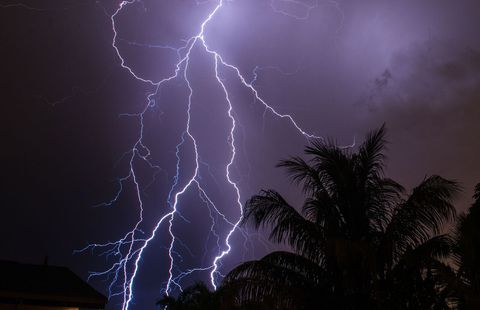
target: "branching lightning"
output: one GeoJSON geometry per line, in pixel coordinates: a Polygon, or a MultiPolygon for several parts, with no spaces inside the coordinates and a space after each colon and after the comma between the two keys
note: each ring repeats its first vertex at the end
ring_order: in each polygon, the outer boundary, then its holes
{"type": "MultiPolygon", "coordinates": [[[[246,90],[250,92],[256,102],[262,105],[266,112],[280,119],[288,121],[293,129],[308,140],[322,137],[305,131],[291,115],[280,113],[262,98],[255,86],[260,69],[274,69],[286,74],[277,67],[254,68],[253,80],[248,81],[237,66],[227,62],[221,54],[210,47],[204,32],[218,13],[228,2],[227,0],[215,0],[197,1],[197,4],[210,2],[215,3],[212,9],[200,25],[197,34],[185,40],[183,46],[177,47],[158,45],[148,45],[156,48],[174,51],[177,56],[174,72],[169,76],[158,81],[144,77],[129,66],[117,45],[121,42],[136,46],[141,44],[134,42],[126,42],[118,35],[117,20],[119,14],[141,0],[123,0],[109,17],[113,31],[112,46],[120,62],[120,66],[124,69],[135,79],[153,87],[153,91],[146,96],[146,102],[140,113],[124,115],[138,118],[140,126],[138,136],[132,147],[124,156],[128,161],[128,173],[118,180],[118,189],[111,200],[102,203],[97,206],[110,206],[115,204],[122,194],[127,183],[132,184],[135,190],[138,218],[132,228],[116,241],[91,244],[77,252],[90,250],[110,258],[115,257],[115,262],[107,270],[91,273],[90,277],[104,276],[110,281],[109,296],[122,296],[122,310],[128,310],[134,303],[135,283],[143,254],[155,238],[161,226],[166,225],[170,236],[170,242],[167,248],[169,262],[164,262],[169,275],[162,292],[168,295],[177,289],[182,290],[181,280],[195,272],[209,272],[211,285],[215,290],[223,276],[219,270],[223,260],[232,250],[231,238],[236,231],[246,237],[246,232],[238,227],[243,215],[241,192],[238,182],[232,174],[232,167],[235,163],[238,148],[236,134],[239,125],[236,119],[230,92],[222,77],[222,70],[232,73],[246,90]],[[199,155],[199,143],[191,126],[193,97],[195,90],[188,76],[193,48],[200,48],[214,60],[214,79],[222,91],[226,112],[225,119],[229,121],[229,129],[227,133],[227,143],[229,147],[229,158],[224,170],[226,181],[235,194],[234,203],[240,215],[234,220],[229,219],[216,205],[203,185],[199,173],[201,165],[209,165],[202,161],[199,155]],[[149,109],[155,105],[155,99],[161,88],[175,80],[182,80],[187,88],[186,122],[182,133],[176,146],[176,171],[166,202],[170,210],[160,217],[151,231],[146,232],[141,229],[144,218],[144,201],[139,180],[139,173],[134,161],[140,160],[147,164],[154,172],[162,169],[151,160],[151,151],[144,141],[144,119],[149,109]],[[178,246],[189,249],[174,233],[173,227],[176,218],[187,221],[179,211],[179,204],[185,193],[190,190],[195,190],[202,204],[206,206],[211,223],[209,229],[216,243],[216,255],[212,261],[204,266],[177,271],[176,262],[182,256],[177,252],[178,246]],[[182,148],[189,144],[193,149],[194,166],[185,182],[180,182],[180,172],[182,168],[182,148]],[[216,231],[216,226],[220,221],[230,229],[224,238],[216,231]]],[[[269,0],[273,11],[284,16],[301,20],[308,19],[312,11],[319,6],[319,0],[309,2],[298,0],[269,0]],[[285,8],[293,5],[301,10],[293,14],[285,8]]],[[[3,7],[18,7],[34,10],[42,10],[22,4],[3,5],[3,7]]],[[[339,10],[338,2],[326,1],[329,3],[339,10]]]]}
{"type": "MultiPolygon", "coordinates": [[[[237,149],[235,137],[237,126],[234,109],[227,86],[222,79],[219,68],[231,70],[242,84],[266,110],[279,118],[288,120],[296,131],[308,139],[320,137],[310,133],[301,128],[291,115],[279,113],[262,98],[254,86],[255,80],[248,82],[237,66],[226,62],[218,52],[210,48],[205,37],[205,29],[225,4],[227,0],[218,0],[215,6],[201,24],[198,33],[185,41],[185,45],[179,48],[168,46],[154,46],[158,48],[175,50],[178,57],[174,73],[170,76],[159,81],[146,78],[137,73],[127,64],[118,47],[119,38],[116,23],[116,18],[120,12],[139,0],[122,1],[114,13],[110,16],[113,32],[112,46],[120,60],[120,64],[135,79],[155,87],[155,91],[148,95],[146,105],[140,113],[131,115],[139,118],[141,126],[137,141],[129,152],[129,173],[119,180],[119,190],[111,201],[104,203],[104,205],[113,205],[122,193],[125,181],[131,181],[136,189],[139,217],[133,228],[118,241],[104,244],[93,244],[84,249],[106,249],[105,254],[117,257],[117,262],[108,270],[91,274],[91,276],[111,275],[110,296],[122,295],[122,310],[129,309],[133,302],[135,280],[141,263],[142,255],[156,235],[159,228],[163,225],[167,225],[171,240],[168,249],[169,262],[168,266],[169,276],[163,292],[168,295],[176,288],[182,290],[181,280],[192,273],[199,271],[209,271],[211,285],[215,290],[222,276],[219,270],[223,258],[230,253],[232,246],[230,239],[237,229],[243,214],[240,189],[232,175],[231,168],[235,161],[237,149]],[[230,148],[230,158],[224,172],[227,181],[235,193],[235,204],[241,215],[234,221],[229,220],[216,206],[202,185],[199,179],[199,168],[202,163],[199,158],[198,143],[191,128],[192,98],[194,91],[189,79],[189,68],[193,47],[200,47],[214,59],[214,78],[222,90],[227,108],[227,116],[231,125],[228,134],[228,144],[230,148]],[[144,116],[162,86],[175,79],[183,79],[188,89],[187,118],[184,131],[176,148],[176,173],[168,197],[170,211],[161,217],[151,232],[147,236],[138,229],[143,221],[143,205],[141,192],[134,163],[134,159],[141,159],[153,168],[159,168],[150,161],[150,151],[143,141],[144,127],[144,116]],[[184,193],[193,188],[197,190],[201,201],[208,207],[211,223],[210,230],[216,239],[218,253],[210,264],[175,273],[176,252],[175,247],[180,242],[173,232],[174,219],[182,216],[178,211],[178,205],[184,193]],[[193,147],[195,163],[194,168],[185,185],[179,187],[179,181],[181,165],[181,149],[185,143],[190,143],[193,147]],[[231,227],[223,241],[215,229],[215,222],[219,218],[231,227]],[[119,280],[123,283],[120,292],[114,290],[114,286],[119,280]]],[[[307,18],[310,11],[316,7],[318,3],[308,6],[296,1],[287,1],[303,5],[306,10],[306,15],[302,16],[291,15],[275,7],[274,0],[271,4],[274,11],[295,18],[307,18]]],[[[257,74],[256,69],[254,75],[256,80],[257,74]]]]}

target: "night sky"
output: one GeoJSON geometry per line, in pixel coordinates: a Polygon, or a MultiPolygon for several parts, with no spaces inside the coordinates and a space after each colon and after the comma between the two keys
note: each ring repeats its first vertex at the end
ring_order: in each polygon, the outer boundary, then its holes
{"type": "MultiPolygon", "coordinates": [[[[118,261],[119,255],[100,255],[110,248],[88,249],[82,253],[73,253],[93,243],[116,242],[132,230],[138,221],[140,206],[144,207],[143,219],[135,233],[135,250],[149,237],[158,220],[172,210],[167,200],[176,172],[176,148],[185,129],[189,93],[182,66],[179,77],[159,87],[138,80],[125,68],[113,46],[112,16],[120,7],[120,0],[1,1],[0,9],[1,108],[1,168],[0,259],[42,264],[47,255],[50,264],[67,266],[86,279],[90,271],[105,271],[118,261]],[[131,162],[131,151],[140,136],[143,119],[143,137],[131,162]],[[131,176],[130,165],[134,165],[135,181],[131,176]]],[[[386,122],[388,130],[388,175],[411,189],[427,175],[436,174],[460,181],[465,190],[457,201],[459,212],[468,207],[474,186],[480,179],[480,2],[476,0],[363,0],[314,1],[310,0],[228,0],[205,27],[204,42],[226,62],[237,67],[248,83],[252,82],[260,97],[280,114],[289,114],[304,131],[318,136],[335,138],[340,146],[361,142],[364,134],[386,122]]],[[[301,203],[301,195],[275,165],[278,160],[301,154],[308,141],[287,119],[278,117],[265,108],[241,82],[233,70],[220,66],[218,71],[228,91],[236,124],[234,135],[236,152],[230,178],[238,184],[242,203],[261,189],[277,189],[294,203],[301,203]]],[[[199,33],[201,24],[218,4],[218,0],[146,0],[129,3],[115,17],[118,50],[126,65],[139,77],[157,82],[174,74],[178,55],[174,49],[188,44],[187,40],[199,33]]],[[[215,59],[199,43],[192,47],[186,75],[192,89],[190,126],[197,142],[200,161],[197,180],[229,221],[234,222],[240,217],[234,190],[224,173],[231,158],[230,120],[224,92],[215,76],[215,59]]],[[[178,238],[173,252],[175,276],[190,268],[210,266],[215,256],[227,248],[224,241],[230,226],[220,218],[214,228],[220,243],[209,233],[211,208],[195,186],[186,191],[178,205],[179,215],[174,218],[172,231],[178,238]]],[[[166,220],[143,253],[134,283],[134,297],[130,309],[151,309],[168,281],[170,234],[166,220]]],[[[238,231],[231,237],[232,250],[218,270],[224,274],[241,261],[258,257],[272,249],[259,234],[246,239],[238,231]]],[[[181,165],[176,192],[187,183],[195,168],[193,143],[188,139],[180,148],[181,165]]],[[[113,277],[94,277],[90,282],[106,295],[113,277]]],[[[198,279],[209,283],[210,269],[183,278],[180,283],[185,286],[198,279]]],[[[121,309],[123,294],[113,297],[108,309],[121,309]]],[[[111,285],[111,294],[122,292],[121,280],[111,285]]]]}

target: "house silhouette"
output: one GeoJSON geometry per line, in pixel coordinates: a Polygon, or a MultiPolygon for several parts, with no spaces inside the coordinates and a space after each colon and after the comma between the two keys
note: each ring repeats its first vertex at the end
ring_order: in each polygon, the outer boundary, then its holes
{"type": "Polygon", "coordinates": [[[66,267],[26,264],[0,260],[0,310],[63,310],[96,309],[104,309],[107,302],[107,298],[98,292],[87,283],[66,267]]]}

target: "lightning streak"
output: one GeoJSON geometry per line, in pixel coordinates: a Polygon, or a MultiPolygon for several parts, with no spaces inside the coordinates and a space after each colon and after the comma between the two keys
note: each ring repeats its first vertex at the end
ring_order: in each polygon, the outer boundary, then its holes
{"type": "MultiPolygon", "coordinates": [[[[117,204],[128,182],[135,188],[138,218],[132,228],[116,241],[91,244],[74,253],[89,251],[97,253],[109,260],[114,258],[114,262],[108,269],[98,272],[92,272],[89,277],[105,277],[111,282],[108,287],[109,297],[122,296],[122,310],[128,310],[134,303],[134,285],[144,252],[155,238],[161,226],[167,224],[170,242],[167,248],[168,255],[168,277],[163,291],[167,296],[177,289],[182,290],[181,280],[195,272],[209,272],[211,285],[215,290],[223,276],[220,271],[222,260],[232,249],[231,238],[235,232],[240,232],[245,239],[244,246],[248,243],[248,233],[238,227],[243,215],[240,187],[232,175],[232,167],[235,163],[237,154],[236,131],[240,125],[235,118],[234,106],[227,86],[221,76],[221,72],[226,71],[232,72],[244,88],[250,91],[255,102],[260,103],[264,109],[264,115],[268,112],[277,117],[288,121],[297,132],[308,140],[322,138],[303,129],[291,115],[279,113],[261,97],[255,86],[259,70],[272,69],[286,75],[295,74],[298,70],[288,73],[275,66],[255,67],[252,80],[248,82],[238,67],[225,61],[222,55],[209,47],[205,33],[205,29],[229,0],[195,0],[197,5],[214,3],[211,10],[201,23],[197,34],[183,41],[183,46],[177,47],[166,45],[143,44],[125,40],[119,36],[117,29],[117,16],[130,6],[139,3],[146,10],[142,0],[123,0],[111,14],[97,1],[104,13],[110,19],[113,33],[111,44],[123,68],[135,79],[153,87],[153,91],[146,96],[146,104],[139,113],[121,115],[138,118],[140,126],[137,138],[131,149],[125,153],[122,159],[127,158],[128,164],[128,173],[118,179],[118,189],[111,199],[96,206],[108,207],[117,204]],[[205,165],[214,181],[218,184],[207,163],[201,160],[199,153],[199,145],[191,126],[194,89],[189,79],[190,62],[194,48],[200,48],[214,60],[214,79],[221,90],[226,108],[226,117],[230,125],[227,135],[227,143],[230,151],[227,163],[224,168],[225,177],[229,187],[234,191],[234,203],[240,214],[236,220],[232,220],[220,211],[202,184],[200,174],[200,165],[205,165]],[[166,203],[169,207],[169,211],[160,217],[150,232],[144,232],[141,228],[144,221],[144,202],[139,177],[135,162],[140,160],[155,172],[153,179],[147,187],[154,183],[156,174],[163,169],[152,162],[151,151],[144,142],[144,118],[149,109],[156,105],[155,99],[162,87],[177,79],[183,79],[188,90],[185,126],[176,146],[176,173],[169,191],[166,203]],[[183,259],[176,249],[178,245],[189,251],[188,247],[174,234],[174,223],[177,218],[190,223],[179,211],[179,204],[184,194],[191,189],[196,189],[199,199],[207,206],[211,223],[209,227],[210,231],[207,240],[213,235],[216,241],[216,255],[210,264],[178,271],[175,258],[183,259]],[[158,81],[144,77],[128,65],[118,46],[120,42],[136,47],[161,49],[175,52],[177,56],[174,72],[169,76],[158,81]],[[180,184],[180,173],[182,169],[182,148],[186,145],[193,146],[194,167],[184,184],[180,184]],[[223,240],[216,230],[219,220],[230,229],[223,240]]],[[[320,0],[269,0],[272,11],[281,15],[299,20],[307,20],[311,14],[320,4],[320,0]]],[[[0,8],[9,9],[17,8],[40,12],[53,10],[28,5],[23,3],[6,4],[0,3],[0,8]]],[[[340,23],[337,32],[341,30],[344,16],[339,3],[333,0],[321,0],[338,11],[340,23]]],[[[85,93],[96,92],[96,90],[86,91],[80,88],[72,88],[72,94],[53,102],[45,100],[52,105],[66,101],[80,92],[85,93]]],[[[255,236],[262,243],[261,236],[255,236]]],[[[208,251],[206,243],[205,256],[208,251]]],[[[71,8],[59,8],[65,10],[71,8]]]]}
{"type": "MultiPolygon", "coordinates": [[[[222,276],[219,270],[222,260],[232,249],[231,238],[237,230],[246,236],[245,232],[238,227],[243,215],[240,189],[232,174],[232,166],[235,162],[237,149],[235,136],[237,127],[234,108],[228,88],[221,76],[221,70],[232,72],[241,83],[266,110],[278,118],[287,120],[297,132],[307,139],[322,138],[303,130],[291,115],[279,113],[261,97],[254,85],[257,77],[257,67],[254,72],[254,80],[248,82],[238,67],[225,61],[221,54],[209,47],[205,33],[205,29],[225,4],[227,0],[216,0],[212,10],[200,25],[198,33],[184,41],[184,45],[178,48],[160,45],[149,45],[148,47],[173,50],[177,53],[177,61],[172,75],[159,81],[143,77],[128,65],[118,46],[118,42],[124,41],[119,36],[116,23],[117,17],[122,11],[141,0],[122,1],[110,17],[113,33],[112,46],[120,60],[120,64],[134,79],[153,86],[154,91],[148,95],[146,105],[139,114],[125,114],[138,118],[141,126],[138,137],[131,150],[126,153],[129,157],[129,170],[127,175],[119,179],[119,188],[112,200],[102,204],[108,207],[117,202],[127,182],[131,182],[136,192],[136,198],[139,211],[139,217],[132,229],[117,241],[90,245],[80,251],[100,249],[107,256],[116,258],[116,262],[106,271],[92,273],[91,276],[108,276],[112,278],[109,290],[110,296],[122,296],[122,310],[128,310],[134,303],[134,287],[137,274],[140,267],[143,254],[157,234],[161,225],[167,225],[171,241],[168,247],[168,279],[165,284],[164,293],[168,295],[176,288],[182,291],[181,280],[194,272],[209,271],[211,285],[215,290],[222,276]],[[214,78],[223,93],[223,100],[226,105],[226,117],[230,124],[226,139],[230,150],[229,158],[224,171],[228,186],[234,191],[236,207],[240,214],[236,220],[230,220],[217,207],[202,185],[199,170],[202,163],[200,158],[198,142],[191,127],[193,87],[189,79],[190,62],[193,48],[200,48],[214,59],[214,78]],[[171,209],[159,219],[153,229],[146,235],[140,228],[144,219],[144,207],[135,162],[140,160],[148,164],[151,169],[160,169],[151,160],[151,152],[144,142],[144,116],[155,103],[155,97],[163,86],[176,79],[181,79],[185,82],[188,92],[185,127],[176,147],[176,173],[166,201],[171,209]],[[210,264],[182,271],[176,271],[175,257],[179,255],[174,249],[180,241],[175,235],[173,228],[176,217],[186,220],[179,212],[178,207],[183,195],[188,191],[197,188],[200,200],[207,205],[211,221],[210,230],[217,240],[217,254],[210,264]],[[193,146],[194,167],[184,185],[180,185],[180,172],[182,165],[182,147],[187,144],[193,146]],[[216,220],[219,218],[230,227],[223,241],[215,230],[216,220]]],[[[304,5],[299,0],[282,0],[288,4],[302,5],[308,14],[300,16],[290,14],[276,7],[277,1],[272,0],[271,5],[275,12],[299,19],[307,18],[310,13],[318,4],[304,5]]],[[[131,45],[140,45],[134,42],[127,42],[131,45]]]]}

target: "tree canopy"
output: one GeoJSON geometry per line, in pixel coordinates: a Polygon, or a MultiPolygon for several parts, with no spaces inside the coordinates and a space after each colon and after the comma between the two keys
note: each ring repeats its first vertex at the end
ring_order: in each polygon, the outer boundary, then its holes
{"type": "Polygon", "coordinates": [[[245,205],[242,225],[249,225],[269,232],[268,238],[271,242],[287,246],[291,251],[274,251],[258,260],[244,262],[229,272],[217,291],[211,293],[204,284],[198,283],[182,292],[178,298],[165,297],[158,303],[171,309],[340,309],[348,310],[379,309],[480,309],[480,255],[480,184],[475,188],[474,203],[467,213],[457,217],[453,202],[460,190],[458,183],[435,175],[427,176],[409,191],[395,181],[385,176],[386,130],[384,126],[366,135],[363,143],[355,148],[341,148],[332,140],[316,140],[304,149],[307,159],[297,156],[279,162],[278,167],[285,169],[293,184],[300,187],[304,195],[302,206],[294,206],[280,193],[272,189],[265,189],[250,198],[245,205]],[[454,234],[443,233],[456,222],[454,234]]]}

